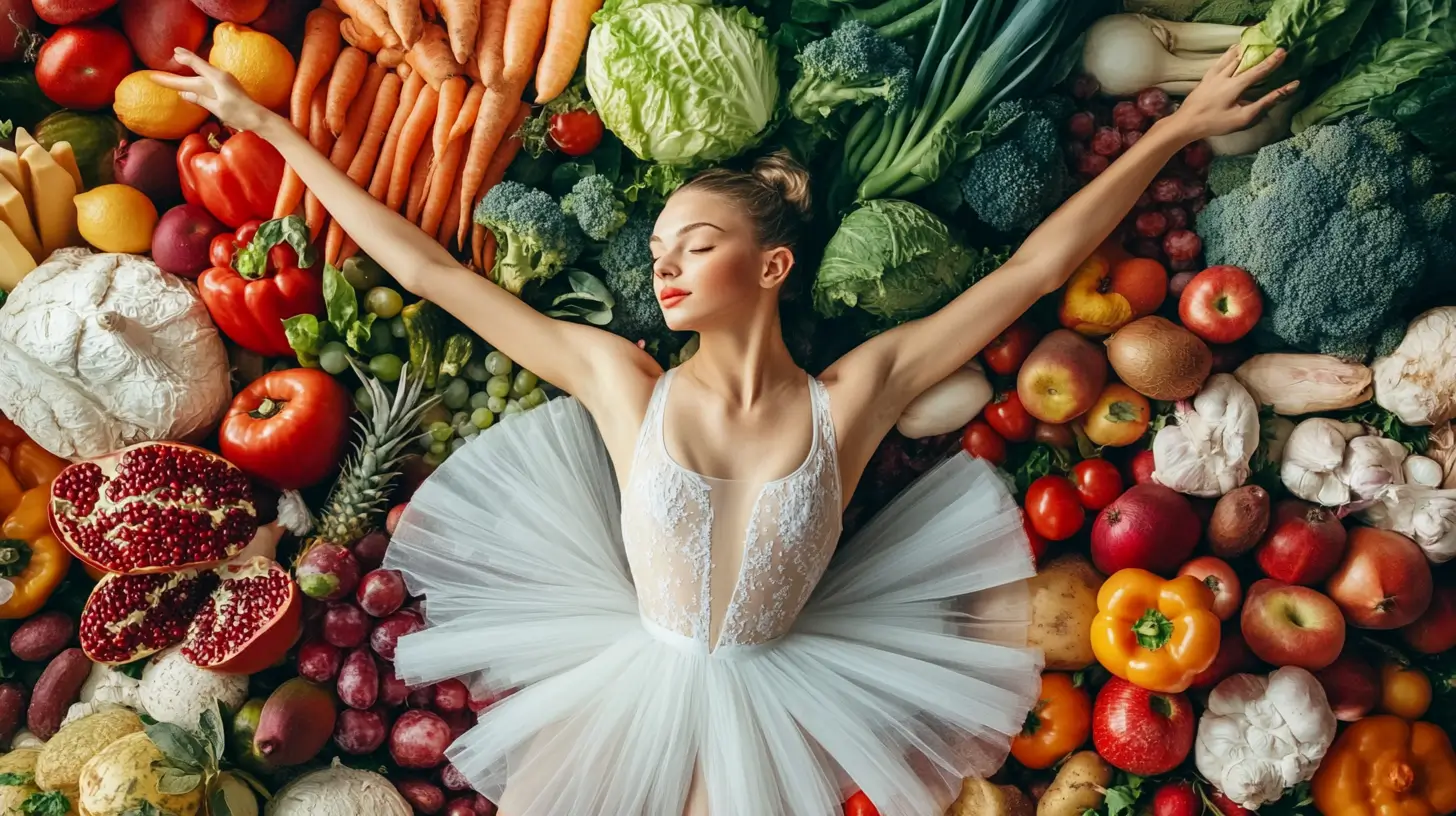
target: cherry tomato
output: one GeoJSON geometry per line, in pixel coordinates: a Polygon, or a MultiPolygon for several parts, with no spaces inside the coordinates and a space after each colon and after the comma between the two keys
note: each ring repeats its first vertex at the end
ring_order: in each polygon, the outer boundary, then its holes
{"type": "Polygon", "coordinates": [[[1080,530],[1085,520],[1086,514],[1076,487],[1068,478],[1050,473],[1034,481],[1028,488],[1024,506],[1033,528],[1042,536],[1051,541],[1062,541],[1070,538],[1080,530]]]}
{"type": "Polygon", "coordinates": [[[604,126],[599,116],[595,111],[583,110],[574,110],[553,115],[550,120],[549,135],[562,152],[573,157],[586,155],[594,150],[600,143],[604,134],[604,126]]]}
{"type": "Polygon", "coordinates": [[[844,816],[879,816],[879,812],[862,790],[857,792],[844,803],[844,816]]]}
{"type": "Polygon", "coordinates": [[[1031,523],[1029,515],[1023,510],[1022,514],[1024,530],[1027,534],[1034,562],[1039,564],[1049,545],[1048,541],[1035,529],[1031,523]]]}
{"type": "Polygon", "coordinates": [[[973,457],[986,460],[995,465],[1000,465],[1005,462],[1007,454],[1006,442],[985,420],[975,419],[967,426],[962,436],[962,448],[973,457]]]}
{"type": "Polygon", "coordinates": [[[213,267],[231,268],[232,260],[237,248],[235,233],[225,232],[214,237],[209,246],[209,260],[213,267]]]}
{"type": "Polygon", "coordinates": [[[1032,438],[1035,421],[1026,410],[1015,390],[999,395],[995,401],[985,407],[983,414],[984,418],[996,432],[1009,442],[1024,442],[1032,438]]]}
{"type": "Polygon", "coordinates": [[[1078,463],[1072,469],[1072,478],[1076,486],[1082,504],[1086,509],[1095,511],[1100,510],[1114,501],[1123,491],[1122,476],[1114,464],[1102,459],[1089,459],[1078,463]]]}
{"type": "Polygon", "coordinates": [[[1155,469],[1155,459],[1152,450],[1143,450],[1134,455],[1128,462],[1128,474],[1131,478],[1131,482],[1138,485],[1153,483],[1152,475],[1155,469]]]}
{"type": "Polygon", "coordinates": [[[982,356],[987,367],[997,374],[1006,375],[1014,373],[1022,364],[1040,338],[1040,332],[1028,321],[1023,318],[1017,320],[983,350],[982,356]]]}

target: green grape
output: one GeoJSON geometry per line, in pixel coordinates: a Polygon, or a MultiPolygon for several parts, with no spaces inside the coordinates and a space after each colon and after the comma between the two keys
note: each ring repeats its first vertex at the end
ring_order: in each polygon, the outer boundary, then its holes
{"type": "Polygon", "coordinates": [[[443,457],[449,449],[447,443],[443,441],[436,441],[429,444],[428,453],[443,457]]]}
{"type": "Polygon", "coordinates": [[[518,414],[523,412],[522,406],[520,404],[517,400],[510,400],[507,404],[502,414],[506,415],[518,414]]]}
{"type": "Polygon", "coordinates": [[[504,411],[506,406],[506,402],[505,397],[489,396],[486,404],[486,408],[493,413],[498,415],[504,411]]]}
{"type": "Polygon", "coordinates": [[[454,430],[447,422],[440,422],[432,423],[427,430],[434,441],[443,443],[451,438],[454,434],[454,430]]]}
{"type": "Polygon", "coordinates": [[[458,435],[463,438],[470,438],[479,434],[481,429],[472,422],[466,422],[457,431],[458,435]]]}
{"type": "Polygon", "coordinates": [[[539,407],[547,402],[547,396],[544,390],[538,386],[526,394],[521,400],[524,405],[532,408],[539,407]]]}
{"type": "Polygon", "coordinates": [[[445,454],[437,454],[431,451],[425,453],[422,459],[425,464],[430,467],[437,467],[442,464],[445,458],[445,454]]]}
{"type": "Polygon", "coordinates": [[[466,378],[474,382],[483,382],[489,379],[491,375],[482,362],[478,361],[473,361],[466,365],[463,371],[466,378]]]}
{"type": "Polygon", "coordinates": [[[344,278],[356,291],[364,292],[378,286],[388,278],[383,268],[366,256],[361,254],[350,257],[344,261],[340,270],[344,278]]]}
{"type": "Polygon", "coordinates": [[[464,378],[455,378],[450,381],[443,394],[443,403],[452,410],[458,410],[465,407],[470,397],[469,385],[464,378]]]}
{"type": "Polygon", "coordinates": [[[377,319],[371,327],[369,336],[365,346],[365,352],[371,354],[378,354],[391,353],[395,345],[394,339],[390,331],[388,324],[377,319]]]}
{"type": "Polygon", "coordinates": [[[367,312],[375,314],[380,318],[388,319],[398,316],[403,307],[403,300],[399,293],[387,287],[377,286],[370,289],[365,296],[365,308],[367,312]]]}
{"type": "Polygon", "coordinates": [[[368,367],[371,374],[383,382],[392,383],[397,381],[402,373],[403,362],[399,356],[391,353],[377,355],[370,359],[368,367]]]}
{"type": "Polygon", "coordinates": [[[484,365],[487,371],[492,375],[507,375],[510,373],[513,363],[506,355],[498,351],[491,351],[486,356],[484,360],[484,365]]]}
{"type": "Polygon", "coordinates": [[[491,398],[485,391],[479,391],[471,394],[468,404],[472,410],[484,408],[488,407],[488,403],[491,398]]]}
{"type": "Polygon", "coordinates": [[[319,357],[320,367],[329,374],[338,375],[348,370],[348,348],[342,343],[334,341],[328,343],[321,349],[319,357]]]}
{"type": "Polygon", "coordinates": [[[451,425],[457,427],[470,421],[470,412],[465,411],[456,411],[451,418],[451,425]]]}
{"type": "Polygon", "coordinates": [[[451,412],[438,402],[428,408],[422,413],[418,426],[420,430],[427,431],[430,426],[436,423],[448,422],[451,412]]]}
{"type": "Polygon", "coordinates": [[[368,413],[372,411],[372,398],[369,391],[366,387],[361,386],[354,392],[354,402],[357,409],[362,413],[368,413]]]}
{"type": "Polygon", "coordinates": [[[530,372],[523,369],[516,374],[511,386],[510,392],[511,396],[518,398],[522,397],[537,387],[539,380],[537,376],[530,372]]]}
{"type": "Polygon", "coordinates": [[[507,375],[494,375],[486,382],[486,393],[492,397],[505,398],[511,393],[511,381],[507,375]]]}
{"type": "Polygon", "coordinates": [[[449,449],[450,452],[458,451],[461,448],[466,444],[467,440],[462,438],[458,438],[451,441],[449,449]]]}
{"type": "Polygon", "coordinates": [[[395,339],[405,339],[407,336],[407,331],[402,316],[397,316],[387,320],[391,336],[395,339]]]}
{"type": "Polygon", "coordinates": [[[493,412],[486,408],[476,408],[470,416],[471,425],[479,430],[489,429],[494,423],[495,417],[493,412]]]}

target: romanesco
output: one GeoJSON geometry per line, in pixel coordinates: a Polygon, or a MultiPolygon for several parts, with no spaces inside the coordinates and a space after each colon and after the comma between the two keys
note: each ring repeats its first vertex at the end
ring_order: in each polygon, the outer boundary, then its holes
{"type": "Polygon", "coordinates": [[[504,181],[494,186],[481,201],[474,214],[474,221],[490,229],[497,242],[496,260],[491,275],[497,284],[518,296],[528,281],[549,279],[575,260],[581,249],[581,237],[577,228],[566,216],[558,202],[546,192],[512,181],[504,181]]]}
{"type": "Polygon", "coordinates": [[[1293,138],[1264,147],[1253,163],[1248,183],[1212,200],[1196,220],[1208,263],[1238,265],[1251,273],[1265,295],[1264,312],[1255,337],[1264,346],[1287,346],[1360,360],[1389,348],[1421,288],[1437,283],[1435,273],[1456,265],[1456,197],[1439,191],[1436,166],[1388,121],[1361,115],[1307,130],[1293,138]]]}
{"type": "Polygon", "coordinates": [[[993,138],[969,162],[961,182],[961,189],[966,202],[982,221],[997,230],[1009,233],[1028,232],[1055,209],[1069,194],[1070,181],[1059,137],[1059,126],[1071,112],[1070,104],[1057,96],[1038,100],[1007,100],[993,107],[986,116],[985,129],[993,138]]]}
{"type": "Polygon", "coordinates": [[[626,209],[616,193],[614,183],[602,174],[592,174],[578,180],[570,193],[562,199],[562,211],[576,218],[583,232],[594,241],[606,241],[627,222],[626,209]]]}
{"type": "Polygon", "coordinates": [[[838,26],[830,36],[810,43],[797,55],[802,70],[788,97],[789,110],[796,119],[812,124],[820,123],[843,105],[858,105],[882,99],[890,112],[897,110],[907,99],[912,79],[911,59],[903,47],[878,33],[874,28],[860,21],[850,20],[838,26]]]}
{"type": "Polygon", "coordinates": [[[606,244],[599,259],[604,275],[603,281],[617,300],[613,308],[613,320],[606,328],[630,340],[654,340],[665,336],[668,332],[661,307],[657,300],[653,284],[653,260],[649,243],[653,228],[653,220],[642,216],[633,216],[606,244]]]}

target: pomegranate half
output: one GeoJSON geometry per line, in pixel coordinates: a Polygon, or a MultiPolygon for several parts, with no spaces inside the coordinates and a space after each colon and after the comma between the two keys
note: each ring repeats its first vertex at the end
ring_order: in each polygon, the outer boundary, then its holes
{"type": "Polygon", "coordinates": [[[148,442],[66,467],[52,483],[49,513],[52,528],[68,550],[87,565],[106,572],[129,575],[166,572],[221,563],[246,547],[259,526],[250,483],[242,471],[221,457],[197,447],[169,442],[148,442]]]}
{"type": "Polygon", "coordinates": [[[169,574],[107,575],[100,580],[89,595],[80,617],[79,640],[86,655],[94,662],[116,666],[138,660],[180,642],[185,636],[193,616],[218,583],[215,573],[183,570],[169,574]]]}
{"type": "Polygon", "coordinates": [[[216,671],[235,674],[253,674],[276,665],[293,645],[301,630],[301,598],[296,585],[286,570],[276,562],[260,556],[242,563],[225,565],[216,571],[221,583],[203,603],[193,618],[182,647],[183,656],[196,666],[216,671]]]}

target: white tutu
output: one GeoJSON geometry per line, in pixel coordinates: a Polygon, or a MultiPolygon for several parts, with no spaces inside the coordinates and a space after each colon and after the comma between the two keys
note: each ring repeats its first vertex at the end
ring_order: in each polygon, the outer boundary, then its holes
{"type": "Polygon", "coordinates": [[[843,799],[862,788],[884,816],[938,816],[959,791],[961,778],[997,770],[1038,693],[1041,655],[1025,647],[1029,613],[1023,580],[1035,572],[1017,507],[1000,478],[983,462],[961,453],[922,477],[840,548],[789,635],[762,645],[721,647],[709,654],[702,644],[643,620],[624,553],[614,473],[591,417],[577,401],[563,398],[490,429],[455,454],[416,492],[394,536],[384,566],[402,570],[411,593],[424,595],[428,629],[399,640],[396,670],[411,685],[465,676],[496,691],[520,688],[481,714],[478,724],[452,744],[447,756],[481,793],[499,803],[509,782],[514,816],[680,816],[697,766],[714,816],[839,816],[843,799]]]}

